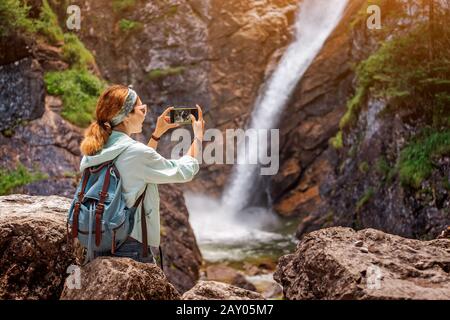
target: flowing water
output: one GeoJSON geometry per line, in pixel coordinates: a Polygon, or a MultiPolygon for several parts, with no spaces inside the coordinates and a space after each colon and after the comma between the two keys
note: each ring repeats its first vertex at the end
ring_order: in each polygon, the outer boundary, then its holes
{"type": "MultiPolygon", "coordinates": [[[[190,215],[190,221],[205,261],[241,261],[263,257],[276,257],[294,250],[296,242],[294,233],[298,220],[281,219],[270,208],[254,206],[255,196],[264,192],[262,185],[258,183],[258,165],[236,164],[221,200],[215,200],[199,194],[185,193],[185,199],[190,215]]],[[[299,81],[318,53],[326,40],[338,23],[347,4],[347,0],[305,0],[300,4],[295,23],[295,38],[286,50],[276,69],[262,88],[261,93],[256,100],[248,128],[261,129],[271,129],[277,126],[284,107],[288,102],[299,81]]],[[[245,147],[238,146],[238,153],[267,154],[267,150],[257,150],[259,143],[245,147]]]]}

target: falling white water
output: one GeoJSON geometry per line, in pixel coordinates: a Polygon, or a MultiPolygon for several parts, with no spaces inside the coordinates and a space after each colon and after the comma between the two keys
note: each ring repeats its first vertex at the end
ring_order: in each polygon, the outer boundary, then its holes
{"type": "MultiPolygon", "coordinates": [[[[185,194],[186,205],[190,213],[190,222],[205,259],[212,261],[225,259],[230,260],[241,260],[245,257],[272,254],[279,248],[286,248],[295,241],[292,230],[286,233],[286,225],[282,226],[283,231],[281,231],[279,218],[270,209],[252,207],[246,208],[251,194],[251,188],[261,188],[255,184],[258,166],[237,164],[234,169],[229,185],[220,201],[203,196],[190,193],[185,194]]],[[[270,129],[277,125],[284,106],[288,101],[297,84],[339,21],[346,6],[348,0],[304,0],[301,4],[298,13],[295,26],[295,38],[292,44],[288,47],[279,64],[266,84],[262,89],[262,93],[256,100],[249,128],[262,129],[270,129]]],[[[245,157],[245,152],[264,153],[268,150],[257,150],[257,145],[248,145],[247,149],[238,146],[239,155],[245,157]]],[[[293,220],[291,226],[296,227],[293,220]]]]}
{"type": "MultiPolygon", "coordinates": [[[[340,20],[348,0],[304,0],[300,6],[295,25],[295,38],[293,42],[287,49],[261,95],[257,98],[253,112],[249,128],[264,129],[271,129],[277,124],[283,110],[297,84],[320,50],[325,42],[340,20]]],[[[247,165],[237,164],[231,176],[231,182],[225,191],[222,198],[223,203],[235,214],[239,213],[248,203],[258,167],[257,165],[247,165]]],[[[246,152],[261,154],[268,150],[258,150],[258,144],[237,147],[242,157],[246,152]]]]}

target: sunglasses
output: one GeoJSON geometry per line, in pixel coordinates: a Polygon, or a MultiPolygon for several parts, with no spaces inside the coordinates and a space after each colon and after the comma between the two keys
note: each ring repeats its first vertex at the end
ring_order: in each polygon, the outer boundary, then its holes
{"type": "Polygon", "coordinates": [[[146,104],[143,104],[135,107],[140,110],[145,114],[143,115],[147,115],[146,114],[148,110],[148,109],[146,104]]]}

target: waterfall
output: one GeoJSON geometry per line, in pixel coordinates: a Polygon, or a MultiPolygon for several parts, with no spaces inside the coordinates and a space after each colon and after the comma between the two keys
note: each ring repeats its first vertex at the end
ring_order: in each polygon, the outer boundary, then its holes
{"type": "MultiPolygon", "coordinates": [[[[277,125],[284,107],[288,102],[299,81],[314,59],[331,33],[339,22],[346,6],[348,0],[304,0],[301,4],[297,14],[295,26],[295,39],[289,46],[280,61],[276,69],[263,88],[262,92],[256,100],[248,128],[261,129],[271,129],[277,125]]],[[[237,164],[233,170],[230,181],[222,196],[222,203],[232,214],[237,214],[248,205],[255,185],[258,165],[246,164],[237,164]]],[[[268,150],[258,150],[258,144],[244,146],[245,143],[238,146],[238,156],[244,157],[249,154],[263,153],[268,150]]]]}
{"type": "MultiPolygon", "coordinates": [[[[185,192],[185,199],[190,214],[190,221],[204,258],[211,261],[220,260],[241,260],[247,256],[266,255],[270,252],[279,256],[280,249],[286,253],[295,241],[292,230],[287,229],[297,225],[280,224],[279,218],[275,215],[270,213],[270,208],[252,207],[248,205],[251,198],[252,187],[261,190],[261,186],[258,182],[257,170],[259,166],[238,164],[233,168],[230,183],[227,187],[220,201],[202,195],[185,192]]],[[[340,20],[348,0],[303,0],[296,17],[294,41],[290,44],[272,75],[260,91],[261,93],[255,102],[249,128],[262,129],[274,128],[278,123],[283,109],[299,81],[318,53],[326,40],[340,20]]],[[[256,145],[250,145],[247,152],[256,152],[256,145]]],[[[238,156],[246,152],[238,145],[238,156]]],[[[257,150],[264,153],[268,150],[257,150]]]]}

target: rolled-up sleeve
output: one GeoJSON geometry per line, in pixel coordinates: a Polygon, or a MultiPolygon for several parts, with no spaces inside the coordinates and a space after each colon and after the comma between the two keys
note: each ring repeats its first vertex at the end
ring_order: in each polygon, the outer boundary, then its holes
{"type": "Polygon", "coordinates": [[[178,159],[166,159],[155,150],[149,147],[144,153],[142,161],[143,161],[143,169],[142,176],[147,183],[154,183],[158,184],[171,183],[179,183],[188,182],[192,180],[199,170],[199,163],[197,159],[189,155],[185,155],[178,159]]]}

